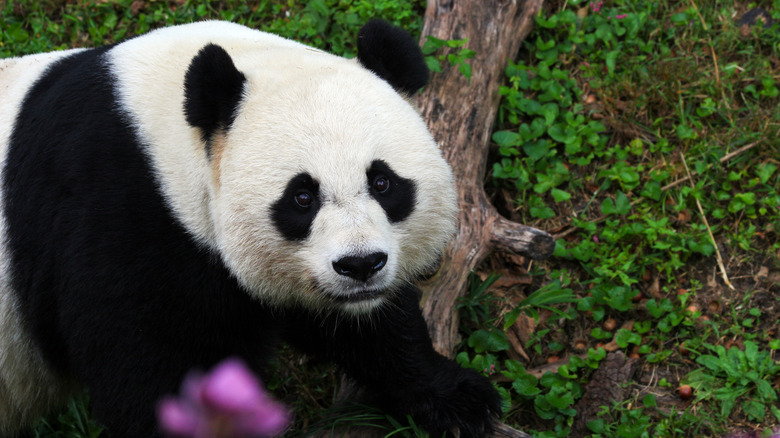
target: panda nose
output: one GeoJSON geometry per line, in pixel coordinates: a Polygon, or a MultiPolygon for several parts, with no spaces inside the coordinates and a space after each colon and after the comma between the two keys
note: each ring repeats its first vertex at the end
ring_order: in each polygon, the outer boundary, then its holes
{"type": "Polygon", "coordinates": [[[340,275],[346,276],[360,281],[365,282],[372,276],[383,268],[386,264],[388,257],[386,253],[380,252],[376,252],[363,257],[353,256],[344,257],[332,263],[334,270],[340,275]]]}

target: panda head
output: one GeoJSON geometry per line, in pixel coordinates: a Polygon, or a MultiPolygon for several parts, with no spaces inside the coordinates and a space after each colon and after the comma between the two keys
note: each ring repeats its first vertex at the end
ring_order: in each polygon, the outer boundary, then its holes
{"type": "Polygon", "coordinates": [[[207,44],[192,61],[185,78],[185,112],[187,121],[202,139],[212,176],[208,194],[216,247],[227,266],[249,293],[267,302],[360,313],[381,305],[394,290],[434,266],[455,228],[456,200],[451,171],[420,116],[404,97],[426,84],[428,72],[418,47],[408,34],[381,21],[371,21],[360,31],[358,63],[310,49],[266,51],[261,55],[242,55],[242,51],[207,44]]]}

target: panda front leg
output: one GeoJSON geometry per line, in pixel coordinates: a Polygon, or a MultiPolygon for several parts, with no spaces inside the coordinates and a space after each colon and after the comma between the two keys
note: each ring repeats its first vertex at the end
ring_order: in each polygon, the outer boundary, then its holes
{"type": "Polygon", "coordinates": [[[291,343],[305,352],[333,361],[341,367],[346,374],[368,390],[370,401],[392,414],[401,417],[410,414],[416,423],[428,431],[434,438],[459,430],[460,437],[481,437],[490,434],[495,416],[500,415],[500,397],[488,379],[471,370],[465,369],[434,351],[418,302],[419,291],[411,285],[402,289],[387,303],[370,314],[358,317],[332,314],[325,317],[304,313],[298,314],[288,338],[291,343]]]}

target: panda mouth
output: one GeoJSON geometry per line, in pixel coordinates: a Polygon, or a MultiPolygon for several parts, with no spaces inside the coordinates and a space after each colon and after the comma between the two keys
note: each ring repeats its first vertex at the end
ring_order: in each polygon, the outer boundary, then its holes
{"type": "Polygon", "coordinates": [[[365,290],[359,290],[348,293],[343,295],[329,294],[329,298],[341,304],[361,302],[371,300],[380,297],[384,292],[383,290],[375,289],[367,289],[365,290]]]}

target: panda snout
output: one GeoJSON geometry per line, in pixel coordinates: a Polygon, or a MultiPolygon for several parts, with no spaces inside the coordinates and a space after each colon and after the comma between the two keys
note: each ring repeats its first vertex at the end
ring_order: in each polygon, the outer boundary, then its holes
{"type": "Polygon", "coordinates": [[[377,252],[362,256],[346,256],[332,263],[334,269],[339,275],[346,276],[359,281],[365,282],[375,274],[381,270],[386,266],[388,258],[387,254],[383,252],[377,252]]]}

